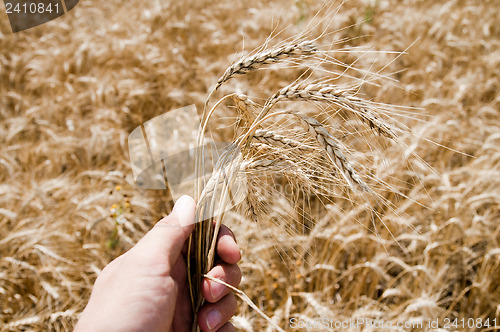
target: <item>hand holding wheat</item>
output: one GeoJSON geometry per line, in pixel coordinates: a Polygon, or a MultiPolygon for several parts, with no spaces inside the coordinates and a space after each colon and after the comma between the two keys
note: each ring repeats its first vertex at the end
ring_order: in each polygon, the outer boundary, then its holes
{"type": "MultiPolygon", "coordinates": [[[[185,196],[180,198],[169,216],[163,219],[132,249],[109,264],[98,277],[89,302],[75,330],[82,331],[188,331],[191,327],[193,317],[187,287],[185,257],[187,251],[186,240],[193,230],[195,203],[190,197],[185,196]]],[[[203,331],[234,331],[234,327],[228,321],[236,310],[236,301],[233,294],[229,294],[229,289],[217,283],[208,281],[203,284],[202,293],[207,303],[198,314],[198,323],[203,331]]],[[[229,228],[223,227],[220,232],[217,251],[219,262],[209,273],[211,277],[224,280],[231,285],[237,286],[241,278],[241,272],[236,264],[240,258],[239,249],[229,228]]]]}

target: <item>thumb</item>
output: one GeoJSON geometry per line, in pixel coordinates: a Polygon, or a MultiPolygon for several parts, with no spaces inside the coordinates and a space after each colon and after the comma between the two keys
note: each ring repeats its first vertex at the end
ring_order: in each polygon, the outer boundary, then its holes
{"type": "Polygon", "coordinates": [[[147,255],[166,255],[171,267],[180,254],[185,242],[194,229],[195,217],[195,211],[196,205],[194,200],[189,196],[185,195],[178,199],[171,213],[166,217],[161,220],[143,237],[136,246],[135,249],[147,255]]]}

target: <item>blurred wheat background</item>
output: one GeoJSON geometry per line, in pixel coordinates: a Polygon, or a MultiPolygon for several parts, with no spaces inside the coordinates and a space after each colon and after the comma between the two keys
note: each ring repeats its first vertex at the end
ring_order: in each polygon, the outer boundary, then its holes
{"type": "MultiPolygon", "coordinates": [[[[103,1],[87,0],[65,16],[30,31],[12,34],[4,11],[0,16],[0,323],[3,331],[71,330],[86,303],[96,276],[106,264],[132,246],[155,222],[170,211],[168,193],[160,190],[142,190],[135,185],[130,166],[127,142],[129,133],[144,122],[170,110],[195,103],[201,111],[208,92],[225,70],[240,55],[261,46],[272,32],[287,27],[278,40],[300,33],[321,7],[313,0],[243,1],[103,1]]],[[[332,47],[363,46],[385,51],[409,51],[392,62],[389,71],[396,83],[368,89],[363,92],[374,101],[419,108],[426,120],[406,123],[413,133],[403,154],[393,153],[389,146],[380,165],[389,168],[406,196],[386,194],[394,209],[376,211],[386,227],[373,231],[370,216],[363,207],[330,204],[314,214],[316,220],[304,230],[297,226],[285,203],[274,217],[297,229],[284,236],[274,223],[237,220],[231,225],[243,251],[241,289],[273,320],[288,331],[289,318],[314,319],[328,317],[339,321],[351,318],[367,318],[393,321],[466,318],[500,319],[500,13],[497,0],[450,0],[446,1],[354,0],[345,2],[331,22],[332,47]],[[406,158],[415,152],[423,161],[408,169],[406,158]]],[[[291,78],[284,72],[273,69],[254,73],[243,79],[231,79],[230,90],[259,96],[272,94],[291,78]]],[[[242,302],[233,324],[243,331],[265,331],[269,324],[242,302]]],[[[369,57],[358,60],[358,66],[369,70],[369,57]]],[[[355,55],[347,53],[339,57],[346,62],[355,55]]]]}

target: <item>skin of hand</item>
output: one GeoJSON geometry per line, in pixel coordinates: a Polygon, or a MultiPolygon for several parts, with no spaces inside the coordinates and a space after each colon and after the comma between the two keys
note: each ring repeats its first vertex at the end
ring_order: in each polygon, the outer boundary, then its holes
{"type": "MultiPolygon", "coordinates": [[[[190,196],[183,196],[177,201],[171,214],[158,222],[132,249],[114,260],[104,268],[96,280],[90,299],[75,328],[76,332],[99,331],[166,331],[183,332],[190,331],[193,319],[188,288],[186,263],[187,239],[194,229],[195,215],[195,202],[190,196]]],[[[202,294],[207,301],[198,314],[198,323],[202,331],[215,331],[224,332],[235,331],[234,327],[228,320],[236,313],[237,305],[235,297],[226,286],[204,279],[202,286],[202,294]]],[[[240,259],[240,250],[230,229],[222,225],[218,236],[216,266],[207,274],[214,278],[218,278],[237,288],[241,279],[241,272],[237,264],[240,259]]]]}

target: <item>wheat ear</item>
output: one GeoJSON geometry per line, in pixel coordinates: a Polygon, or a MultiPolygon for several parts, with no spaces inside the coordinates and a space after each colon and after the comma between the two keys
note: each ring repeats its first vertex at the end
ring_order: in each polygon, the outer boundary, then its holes
{"type": "Polygon", "coordinates": [[[280,146],[281,147],[286,146],[297,149],[302,150],[313,150],[314,147],[301,143],[297,141],[276,133],[270,130],[259,129],[254,132],[253,139],[258,142],[267,144],[272,145],[280,146]]]}
{"type": "Polygon", "coordinates": [[[370,190],[368,186],[364,182],[355,171],[343,154],[340,147],[336,140],[326,129],[322,124],[315,119],[296,112],[290,112],[299,118],[299,120],[304,129],[308,131],[325,150],[332,163],[333,162],[350,185],[359,189],[364,192],[369,192],[370,190]]]}
{"type": "MultiPolygon", "coordinates": [[[[338,169],[347,182],[353,187],[365,192],[371,192],[369,188],[359,176],[343,154],[339,143],[337,143],[335,139],[322,124],[315,119],[291,110],[287,110],[278,113],[292,114],[298,118],[302,126],[320,145],[326,152],[329,159],[338,169]]],[[[247,134],[242,137],[247,139],[248,144],[251,140],[249,139],[262,140],[268,143],[270,139],[272,143],[280,143],[287,142],[287,138],[280,139],[281,137],[276,138],[275,134],[266,135],[267,131],[263,130],[255,129],[250,128],[247,134]],[[274,138],[265,138],[266,136],[272,137],[274,138]]],[[[259,124],[256,119],[254,126],[259,124]]]]}
{"type": "Polygon", "coordinates": [[[229,67],[218,81],[214,90],[216,90],[225,82],[237,75],[244,74],[257,69],[265,65],[275,63],[285,58],[290,57],[310,56],[315,53],[317,49],[313,42],[308,40],[300,42],[296,42],[285,45],[255,54],[244,57],[229,67]]]}
{"type": "Polygon", "coordinates": [[[368,124],[371,128],[377,130],[379,134],[383,135],[391,139],[395,139],[396,135],[391,127],[387,124],[372,111],[368,102],[350,93],[349,90],[345,90],[330,84],[292,84],[280,90],[268,100],[257,118],[258,121],[265,117],[273,106],[277,103],[284,100],[299,100],[297,99],[327,102],[332,103],[340,108],[355,114],[364,122],[368,124]]]}
{"type": "Polygon", "coordinates": [[[232,98],[236,106],[239,118],[243,121],[245,125],[251,124],[254,120],[256,116],[254,109],[257,109],[257,104],[250,99],[247,95],[241,94],[233,94],[232,98]]]}

